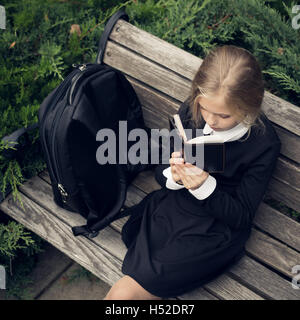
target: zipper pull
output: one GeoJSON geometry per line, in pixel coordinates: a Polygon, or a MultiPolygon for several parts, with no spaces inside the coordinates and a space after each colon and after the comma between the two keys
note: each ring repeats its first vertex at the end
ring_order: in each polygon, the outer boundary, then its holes
{"type": "Polygon", "coordinates": [[[79,66],[79,70],[81,70],[82,71],[86,69],[86,64],[83,64],[79,66]]]}
{"type": "Polygon", "coordinates": [[[62,200],[65,204],[67,201],[68,193],[66,192],[62,184],[58,183],[58,185],[57,185],[59,190],[62,197],[62,200]]]}
{"type": "Polygon", "coordinates": [[[85,70],[87,66],[86,64],[74,64],[76,63],[72,64],[73,69],[74,68],[77,68],[81,71],[85,70]]]}

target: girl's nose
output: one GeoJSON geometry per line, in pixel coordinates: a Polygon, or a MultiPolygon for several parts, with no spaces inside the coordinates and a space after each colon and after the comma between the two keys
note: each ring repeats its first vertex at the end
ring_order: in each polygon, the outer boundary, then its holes
{"type": "Polygon", "coordinates": [[[217,121],[215,116],[213,115],[209,115],[207,119],[207,124],[208,122],[209,126],[216,127],[217,125],[217,121]]]}

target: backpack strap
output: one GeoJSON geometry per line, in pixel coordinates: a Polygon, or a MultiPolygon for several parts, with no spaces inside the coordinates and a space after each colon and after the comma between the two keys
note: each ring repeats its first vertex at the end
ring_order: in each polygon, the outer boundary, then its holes
{"type": "Polygon", "coordinates": [[[23,127],[16,130],[12,133],[2,138],[2,142],[7,142],[9,147],[13,147],[17,150],[11,149],[4,149],[2,155],[7,159],[12,159],[16,157],[16,155],[24,146],[29,145],[29,140],[28,131],[30,131],[40,126],[37,122],[27,127],[23,127]],[[20,145],[19,140],[22,136],[24,136],[26,141],[23,145],[20,145]]]}
{"type": "MultiPolygon", "coordinates": [[[[119,190],[118,198],[115,203],[113,207],[100,221],[94,222],[97,218],[97,214],[93,208],[93,203],[88,193],[86,192],[82,192],[82,196],[89,210],[87,217],[87,224],[85,225],[72,227],[72,231],[74,236],[82,235],[88,238],[93,238],[97,236],[99,232],[110,224],[114,221],[121,218],[121,217],[126,216],[121,212],[121,208],[122,208],[126,199],[127,189],[128,184],[126,175],[123,170],[121,165],[118,165],[117,167],[119,178],[120,192],[119,190]]],[[[85,183],[81,182],[83,189],[84,191],[84,184],[85,183]]]]}
{"type": "Polygon", "coordinates": [[[96,59],[96,63],[98,64],[102,64],[103,62],[104,53],[106,46],[107,41],[110,34],[113,28],[117,21],[121,18],[125,20],[125,21],[129,21],[129,17],[125,11],[124,8],[122,8],[112,15],[106,24],[105,28],[101,36],[98,47],[98,51],[96,59]]]}

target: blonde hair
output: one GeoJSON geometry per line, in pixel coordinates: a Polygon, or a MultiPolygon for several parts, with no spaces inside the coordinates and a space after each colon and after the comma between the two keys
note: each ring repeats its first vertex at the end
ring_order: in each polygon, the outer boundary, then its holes
{"type": "Polygon", "coordinates": [[[203,121],[198,101],[201,96],[213,98],[214,95],[222,94],[225,102],[232,113],[236,115],[238,121],[249,127],[248,134],[245,140],[249,137],[252,127],[256,126],[265,129],[261,116],[264,114],[261,108],[264,92],[264,83],[260,66],[257,60],[248,50],[231,45],[224,45],[214,49],[206,56],[193,79],[189,96],[187,100],[192,118],[195,127],[198,127],[201,121],[203,121]]]}

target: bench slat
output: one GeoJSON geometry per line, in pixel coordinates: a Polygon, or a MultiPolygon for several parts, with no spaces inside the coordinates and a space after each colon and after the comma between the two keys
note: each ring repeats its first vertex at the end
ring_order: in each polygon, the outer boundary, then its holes
{"type": "Polygon", "coordinates": [[[256,261],[248,256],[245,256],[240,259],[238,264],[232,266],[232,267],[229,271],[233,278],[241,282],[246,285],[255,292],[261,295],[267,299],[284,300],[300,300],[300,290],[296,290],[292,288],[291,282],[284,279],[277,274],[273,272],[256,261]]]}
{"type": "Polygon", "coordinates": [[[219,299],[215,296],[207,291],[202,287],[200,288],[198,288],[187,293],[179,296],[178,298],[181,300],[222,300],[220,299],[219,299]]]}
{"type": "Polygon", "coordinates": [[[300,251],[300,238],[299,236],[300,232],[300,228],[299,223],[285,215],[276,210],[263,202],[262,202],[259,207],[257,212],[254,218],[254,224],[259,228],[270,234],[277,239],[278,239],[296,250],[300,251]]]}
{"type": "Polygon", "coordinates": [[[163,92],[171,97],[180,101],[185,101],[190,85],[190,81],[185,79],[171,71],[170,71],[151,61],[147,60],[140,56],[124,48],[113,42],[107,41],[106,54],[104,58],[104,63],[109,65],[133,77],[138,80],[142,79],[143,82],[159,91],[163,92]]]}
{"type": "Polygon", "coordinates": [[[138,28],[135,26],[123,20],[118,20],[109,37],[113,41],[136,52],[148,59],[154,61],[163,66],[189,79],[193,77],[196,71],[195,66],[198,67],[202,64],[202,60],[195,56],[177,47],[150,33],[138,28]]]}
{"type": "Polygon", "coordinates": [[[299,190],[296,189],[286,181],[283,181],[278,179],[273,176],[271,179],[266,191],[266,195],[270,196],[272,198],[282,202],[288,206],[288,207],[300,212],[300,207],[299,190]]]}
{"type": "Polygon", "coordinates": [[[282,181],[284,181],[287,183],[299,192],[300,192],[300,167],[283,158],[284,157],[279,157],[278,162],[277,160],[277,165],[274,171],[273,176],[282,181]]]}
{"type": "Polygon", "coordinates": [[[300,254],[294,250],[265,234],[253,228],[250,237],[246,244],[246,251],[259,260],[262,261],[278,271],[292,279],[294,275],[291,268],[300,263],[300,254]]]}
{"type": "MultiPolygon", "coordinates": [[[[223,274],[218,277],[212,281],[203,286],[205,288],[210,291],[212,291],[216,294],[219,299],[232,300],[236,300],[238,297],[238,300],[266,300],[237,281],[233,279],[226,274],[223,274]]],[[[192,299],[195,294],[194,291],[193,291],[182,296],[186,299],[192,299]]]]}
{"type": "Polygon", "coordinates": [[[300,154],[299,141],[299,137],[296,135],[278,126],[277,124],[273,123],[273,125],[282,143],[280,153],[281,151],[281,154],[292,160],[298,164],[300,164],[300,154]]]}

